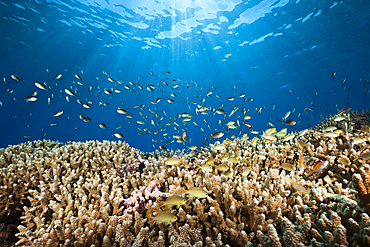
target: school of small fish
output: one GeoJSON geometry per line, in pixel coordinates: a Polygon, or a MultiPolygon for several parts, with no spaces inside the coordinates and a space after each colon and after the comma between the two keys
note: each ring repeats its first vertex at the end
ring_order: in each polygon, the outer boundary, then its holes
{"type": "MultiPolygon", "coordinates": [[[[166,151],[172,143],[180,143],[184,145],[192,145],[192,138],[201,139],[200,135],[194,133],[194,126],[203,133],[203,145],[223,138],[225,134],[231,134],[231,139],[238,138],[249,138],[247,134],[254,135],[254,139],[258,136],[267,141],[274,141],[278,139],[288,141],[306,134],[309,126],[298,133],[294,131],[288,132],[288,128],[284,128],[278,131],[271,119],[268,123],[269,129],[262,131],[253,129],[253,119],[251,115],[247,115],[250,110],[247,105],[254,100],[243,93],[228,95],[220,95],[214,86],[204,94],[205,88],[193,81],[184,81],[180,78],[175,78],[170,71],[166,71],[165,75],[157,74],[151,71],[146,83],[140,80],[124,82],[124,81],[109,75],[106,71],[102,71],[103,77],[96,77],[96,83],[89,83],[85,82],[83,70],[71,75],[59,73],[52,74],[49,69],[45,69],[50,79],[46,82],[33,82],[34,86],[42,92],[34,91],[22,98],[29,106],[37,101],[46,99],[47,107],[55,109],[56,113],[51,116],[49,126],[61,126],[58,121],[65,117],[69,120],[79,107],[81,112],[77,116],[82,120],[81,124],[90,122],[107,131],[107,135],[112,138],[124,139],[125,131],[117,132],[113,131],[123,128],[130,131],[137,127],[137,134],[152,136],[151,140],[153,148],[166,151]],[[110,123],[109,118],[97,119],[90,117],[95,109],[105,112],[114,107],[118,115],[122,115],[122,125],[114,126],[110,123]],[[56,97],[64,97],[67,103],[78,108],[72,112],[68,107],[52,104],[56,97]],[[125,98],[137,96],[140,98],[132,106],[125,102],[125,98]],[[223,105],[231,101],[246,105],[240,108],[236,105],[231,109],[223,105]],[[207,98],[215,97],[220,104],[216,107],[214,102],[208,106],[207,98]],[[180,104],[188,106],[188,111],[177,112],[176,109],[180,104]],[[117,99],[120,105],[117,107],[117,99]]],[[[299,120],[302,114],[300,112],[295,119],[291,118],[296,109],[294,108],[286,112],[282,119],[276,119],[283,126],[303,129],[303,119],[299,120]]],[[[11,85],[15,82],[22,82],[22,86],[30,82],[15,74],[9,75],[13,81],[3,78],[4,84],[11,85]]],[[[329,137],[339,136],[337,131],[329,128],[322,136],[329,137]]],[[[306,106],[303,110],[305,117],[309,112],[313,120],[313,115],[318,113],[312,108],[306,106]]],[[[346,120],[341,111],[337,113],[334,121],[341,121],[346,120]]],[[[267,107],[256,107],[254,113],[261,114],[267,107]]],[[[13,94],[15,89],[8,88],[4,94],[13,94]]],[[[42,128],[42,139],[47,135],[46,131],[42,128]]],[[[25,138],[38,138],[30,135],[24,135],[25,138]]],[[[74,127],[77,131],[83,127],[79,125],[74,127]]],[[[345,90],[350,91],[344,87],[345,79],[341,83],[345,90]]],[[[322,113],[319,121],[325,120],[322,113]]],[[[230,90],[237,90],[235,85],[230,90]]],[[[17,102],[17,98],[13,97],[13,101],[17,102]]],[[[332,79],[337,74],[333,72],[332,79]]],[[[295,94],[291,88],[290,93],[295,94]]],[[[311,102],[313,108],[316,104],[311,102]]],[[[274,104],[271,110],[275,110],[274,104]]],[[[0,102],[1,107],[4,103],[0,102]]]]}
{"type": "MultiPolygon", "coordinates": [[[[120,132],[115,132],[123,127],[124,123],[131,125],[136,125],[139,135],[153,135],[153,147],[159,149],[168,154],[166,146],[174,142],[189,145],[189,152],[185,157],[174,155],[164,160],[163,164],[169,166],[175,166],[194,169],[195,180],[200,179],[206,173],[215,172],[223,174],[227,177],[231,177],[238,171],[246,179],[251,170],[250,166],[244,166],[240,169],[232,170],[231,167],[239,163],[248,164],[249,160],[244,159],[237,150],[230,151],[230,147],[233,143],[233,139],[240,141],[249,140],[248,134],[255,135],[251,141],[251,145],[266,144],[277,141],[286,142],[296,139],[302,147],[306,147],[306,143],[299,139],[314,130],[307,128],[299,131],[293,130],[289,132],[287,127],[296,126],[299,122],[291,117],[296,109],[289,110],[281,119],[276,120],[281,123],[279,131],[270,118],[265,131],[255,131],[250,123],[252,118],[248,113],[249,109],[243,107],[238,113],[238,106],[228,110],[222,103],[223,97],[228,101],[235,101],[239,98],[243,103],[252,102],[253,98],[247,98],[245,94],[235,95],[227,97],[218,95],[215,86],[202,97],[203,88],[193,81],[188,82],[181,79],[170,79],[171,71],[166,71],[166,80],[160,80],[160,76],[150,72],[151,77],[145,86],[138,77],[137,82],[130,81],[126,83],[110,76],[103,70],[103,79],[96,77],[98,81],[106,80],[97,86],[84,84],[83,70],[73,76],[78,81],[72,81],[72,85],[67,86],[61,81],[64,77],[60,72],[51,78],[55,85],[55,89],[46,82],[35,82],[34,86],[43,92],[49,94],[47,98],[47,106],[51,107],[56,91],[59,90],[59,97],[64,97],[68,104],[75,104],[83,110],[83,114],[78,111],[77,116],[85,123],[94,121],[89,115],[89,111],[96,108],[103,110],[107,107],[113,105],[124,91],[141,96],[145,90],[150,95],[146,101],[142,100],[131,107],[122,101],[120,106],[114,106],[116,117],[122,117],[122,125],[112,127],[109,121],[95,121],[96,125],[105,131],[112,131],[113,138],[124,139],[124,129],[120,132]],[[191,135],[187,125],[192,123],[204,133],[207,126],[212,135],[205,134],[203,145],[210,144],[208,148],[213,155],[191,167],[188,162],[201,147],[191,145],[191,135]],[[206,105],[206,99],[213,95],[220,100],[221,105],[215,108],[206,105]],[[176,104],[177,100],[188,104],[189,112],[176,112],[176,104]],[[86,90],[93,99],[80,97],[80,90],[86,90]],[[221,141],[225,134],[235,130],[239,132],[221,141]],[[210,119],[219,115],[215,126],[210,119]],[[205,116],[203,122],[193,116],[205,116]],[[167,112],[163,108],[159,108],[159,104],[165,104],[167,112]],[[134,113],[139,114],[140,118],[133,118],[134,113]],[[155,138],[160,132],[163,138],[155,138]],[[222,155],[221,159],[215,157],[222,155]],[[167,129],[172,127],[174,131],[167,129]]],[[[290,185],[299,193],[307,194],[308,190],[302,185],[302,181],[322,172],[329,167],[329,161],[315,158],[314,163],[310,162],[313,157],[305,157],[297,150],[293,162],[276,160],[275,168],[284,170],[291,173],[290,185]]],[[[202,199],[208,196],[207,191],[200,187],[193,187],[176,194],[166,197],[164,201],[158,201],[163,211],[147,217],[150,224],[170,223],[177,220],[177,216],[171,212],[172,207],[178,207],[192,198],[202,199]]],[[[325,138],[336,138],[344,132],[354,132],[351,125],[350,107],[346,107],[328,118],[333,121],[342,123],[343,129],[333,126],[326,127],[319,135],[325,138]]],[[[57,106],[54,114],[50,117],[53,121],[48,125],[53,126],[59,125],[57,120],[67,115],[67,120],[71,116],[65,108],[57,106]]],[[[354,136],[348,144],[350,150],[356,145],[370,141],[370,139],[354,136]]],[[[29,105],[38,100],[38,92],[34,91],[22,99],[29,105]]],[[[337,157],[337,162],[346,166],[351,165],[351,160],[347,157],[337,157]]],[[[370,151],[365,151],[353,159],[370,160],[370,151]]],[[[10,77],[17,82],[28,83],[13,73],[10,77]]],[[[313,108],[308,107],[303,109],[305,115],[314,112],[313,108]]],[[[325,175],[324,181],[330,185],[335,180],[325,175]]],[[[369,126],[361,126],[359,133],[369,131],[369,126]]],[[[255,113],[260,114],[266,107],[256,107],[255,113]]],[[[256,154],[257,159],[266,159],[265,154],[256,154]]],[[[15,89],[7,89],[5,94],[12,94],[15,89]]],[[[29,134],[23,138],[33,138],[29,134]]],[[[5,77],[4,83],[9,84],[5,77]]],[[[42,139],[47,134],[43,132],[42,139]]],[[[324,119],[321,115],[319,122],[324,119]]],[[[300,112],[296,119],[300,119],[300,112]]],[[[48,69],[47,74],[52,75],[48,69]]],[[[79,130],[79,125],[74,127],[79,130]]],[[[334,72],[332,78],[336,77],[334,72]]],[[[289,91],[294,94],[293,90],[289,91]]]]}

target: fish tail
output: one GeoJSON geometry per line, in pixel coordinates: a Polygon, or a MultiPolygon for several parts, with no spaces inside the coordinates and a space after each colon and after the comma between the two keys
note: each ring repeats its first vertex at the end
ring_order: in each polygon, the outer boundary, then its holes
{"type": "Polygon", "coordinates": [[[148,223],[155,222],[155,218],[154,220],[155,216],[147,216],[148,220],[148,223]]]}
{"type": "Polygon", "coordinates": [[[186,194],[187,191],[182,192],[178,193],[180,195],[186,194]]]}
{"type": "Polygon", "coordinates": [[[149,225],[152,226],[156,223],[155,222],[154,219],[150,219],[152,220],[148,220],[149,225]]]}
{"type": "Polygon", "coordinates": [[[298,161],[294,161],[296,162],[296,168],[298,168],[300,164],[298,161]]]}
{"type": "Polygon", "coordinates": [[[165,206],[163,201],[157,201],[159,205],[159,208],[163,208],[161,207],[165,206]]]}

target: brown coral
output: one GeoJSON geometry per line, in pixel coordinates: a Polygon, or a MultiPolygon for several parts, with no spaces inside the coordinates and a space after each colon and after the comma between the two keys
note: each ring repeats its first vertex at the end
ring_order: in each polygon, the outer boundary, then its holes
{"type": "MultiPolygon", "coordinates": [[[[184,158],[184,163],[177,166],[166,166],[162,154],[172,158],[175,152],[145,154],[121,142],[60,143],[47,141],[21,144],[0,150],[0,165],[1,215],[16,211],[23,212],[22,222],[18,227],[18,245],[52,245],[139,246],[294,246],[306,245],[319,246],[326,242],[332,246],[369,243],[369,216],[370,166],[354,160],[355,155],[348,151],[349,141],[355,135],[350,132],[340,135],[336,140],[320,136],[320,130],[317,126],[317,130],[303,135],[304,145],[297,138],[287,142],[280,141],[254,144],[247,141],[236,141],[221,152],[204,149],[192,158],[183,151],[176,152],[176,156],[184,158]],[[175,222],[150,226],[145,218],[161,210],[158,201],[161,197],[178,194],[192,187],[202,187],[208,194],[207,198],[187,198],[186,203],[171,208],[178,218],[175,222]],[[305,158],[309,170],[317,159],[328,160],[330,164],[327,169],[315,174],[308,179],[302,173],[299,178],[310,193],[303,195],[291,187],[292,172],[275,169],[274,165],[277,161],[294,163],[297,159],[296,148],[305,158]],[[228,177],[222,171],[200,172],[194,169],[194,162],[205,162],[212,153],[214,160],[221,164],[226,151],[238,156],[235,162],[226,162],[234,174],[228,177]],[[354,164],[349,167],[336,165],[338,157],[346,157],[354,164]],[[134,169],[127,172],[117,171],[117,167],[132,164],[134,169]],[[337,180],[332,184],[321,178],[328,174],[337,180]],[[241,174],[246,166],[250,169],[249,173],[241,174]],[[136,170],[139,163],[144,164],[143,169],[136,170]],[[338,147],[330,145],[337,142],[338,147]]],[[[358,153],[368,148],[368,142],[354,146],[353,151],[358,153]]],[[[328,120],[323,127],[333,123],[340,127],[338,123],[328,120]]],[[[363,133],[364,138],[369,134],[363,133]]]]}

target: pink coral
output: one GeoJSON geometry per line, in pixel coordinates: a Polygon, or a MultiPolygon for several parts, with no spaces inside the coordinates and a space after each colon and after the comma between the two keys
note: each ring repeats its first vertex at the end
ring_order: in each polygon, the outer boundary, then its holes
{"type": "Polygon", "coordinates": [[[151,181],[148,185],[147,187],[143,187],[139,190],[136,190],[131,193],[130,197],[122,202],[121,205],[125,207],[124,214],[127,213],[132,213],[138,211],[142,211],[147,205],[150,200],[154,200],[158,196],[162,196],[162,194],[160,191],[161,186],[160,185],[158,181],[151,181]]]}
{"type": "Polygon", "coordinates": [[[115,164],[115,167],[117,172],[117,176],[122,177],[123,177],[128,174],[132,174],[136,172],[141,172],[145,167],[144,159],[139,155],[136,157],[131,157],[133,156],[125,157],[124,162],[124,164],[120,165],[115,164]]]}

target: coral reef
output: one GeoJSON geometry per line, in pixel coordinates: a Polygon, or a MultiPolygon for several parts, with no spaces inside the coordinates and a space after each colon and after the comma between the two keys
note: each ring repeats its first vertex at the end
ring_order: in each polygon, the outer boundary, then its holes
{"type": "Polygon", "coordinates": [[[145,154],[123,142],[96,141],[60,143],[46,140],[29,142],[0,149],[0,221],[19,211],[21,221],[17,226],[17,245],[50,246],[244,246],[370,246],[370,166],[365,159],[355,159],[362,153],[370,150],[369,132],[350,128],[362,121],[361,114],[353,113],[356,117],[356,123],[346,120],[346,124],[330,119],[301,135],[297,134],[290,140],[279,138],[272,141],[267,138],[251,141],[237,138],[230,142],[217,143],[212,147],[199,149],[195,152],[176,151],[156,152],[145,154]],[[168,209],[177,217],[176,221],[149,225],[147,218],[161,211],[160,202],[173,195],[182,195],[187,201],[168,209]],[[295,164],[300,154],[305,166],[302,170],[277,169],[277,164],[295,164]],[[328,161],[328,165],[311,176],[307,177],[314,164],[319,160],[328,161]],[[203,196],[184,195],[184,191],[193,187],[202,188],[207,194],[203,196]],[[337,136],[329,137],[323,134],[325,129],[331,126],[338,128],[337,136]],[[178,165],[166,165],[165,160],[175,155],[182,160],[178,165]],[[196,169],[196,165],[206,164],[212,164],[211,170],[196,169]],[[302,187],[292,186],[292,178],[302,187]],[[223,145],[219,151],[215,149],[215,145],[223,145]]]}

